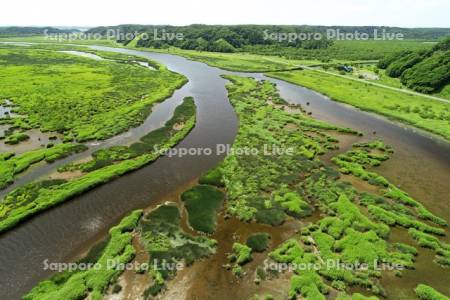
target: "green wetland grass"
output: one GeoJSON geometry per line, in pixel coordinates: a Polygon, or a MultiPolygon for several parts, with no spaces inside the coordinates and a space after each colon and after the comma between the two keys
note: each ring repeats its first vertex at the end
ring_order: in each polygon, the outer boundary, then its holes
{"type": "Polygon", "coordinates": [[[179,263],[187,266],[191,265],[201,258],[207,257],[214,253],[217,243],[216,241],[205,237],[195,237],[184,232],[180,227],[180,213],[175,203],[166,203],[145,214],[142,210],[135,210],[122,219],[120,223],[109,230],[108,238],[98,244],[82,259],[77,263],[90,264],[94,266],[85,270],[64,271],[57,273],[46,280],[42,281],[23,297],[24,300],[69,299],[103,299],[106,294],[120,292],[117,282],[122,273],[126,270],[125,266],[135,259],[137,250],[133,240],[141,244],[144,250],[148,255],[148,261],[136,266],[133,271],[140,276],[147,276],[151,278],[151,285],[147,287],[142,296],[148,298],[155,296],[166,288],[166,282],[175,276],[177,271],[175,265],[179,263]]]}
{"type": "MultiPolygon", "coordinates": [[[[379,279],[386,272],[392,272],[401,277],[401,271],[378,271],[379,264],[396,265],[406,269],[413,269],[418,250],[412,245],[389,242],[391,227],[396,225],[409,229],[409,234],[419,242],[419,246],[436,250],[436,263],[445,267],[448,257],[447,244],[438,238],[446,233],[446,221],[428,211],[422,204],[391,184],[388,180],[375,173],[375,168],[393,156],[393,149],[379,140],[355,144],[353,149],[332,159],[342,173],[356,176],[379,188],[379,195],[358,191],[349,183],[340,180],[340,174],[335,169],[320,162],[320,155],[335,148],[327,134],[344,130],[322,124],[314,130],[314,121],[285,111],[282,106],[274,108],[272,103],[282,103],[272,84],[265,82],[257,82],[251,79],[227,76],[232,83],[227,86],[231,101],[237,112],[240,122],[239,132],[233,147],[251,146],[256,148],[259,143],[279,141],[285,146],[289,145],[290,137],[296,140],[297,146],[306,145],[308,151],[296,148],[298,154],[292,162],[285,156],[274,158],[228,156],[220,166],[227,195],[226,210],[243,221],[265,222],[276,226],[288,218],[302,218],[319,209],[322,218],[302,228],[301,232],[274,249],[267,256],[275,262],[300,265],[315,264],[338,260],[349,265],[363,263],[368,267],[363,270],[334,267],[294,270],[289,291],[290,299],[300,296],[310,299],[325,299],[332,291],[338,294],[337,299],[378,299],[387,295],[379,279]],[[354,287],[365,288],[365,295],[351,292],[354,287]],[[292,137],[292,125],[286,126],[289,122],[297,125],[292,137]],[[300,118],[303,122],[292,122],[292,118],[300,118]],[[247,119],[252,122],[252,126],[247,126],[247,119]],[[302,161],[298,168],[295,161],[302,161]],[[307,214],[298,214],[305,209],[307,214]],[[263,178],[271,178],[266,183],[263,178]]],[[[240,258],[241,264],[236,262],[231,271],[238,277],[246,275],[246,264],[251,258],[251,250],[236,242],[233,246],[232,262],[240,258]]],[[[257,248],[258,242],[254,241],[246,245],[257,248]]]]}
{"type": "Polygon", "coordinates": [[[268,247],[270,242],[270,235],[267,233],[263,232],[259,232],[253,234],[249,236],[247,240],[246,245],[252,249],[252,251],[260,252],[264,252],[268,247]]]}
{"type": "MultiPolygon", "coordinates": [[[[51,181],[52,185],[48,185],[46,180],[29,183],[15,189],[6,195],[0,205],[0,232],[6,231],[35,214],[68,200],[97,186],[110,181],[119,176],[137,169],[152,162],[161,156],[163,152],[155,151],[153,146],[158,145],[161,150],[167,150],[179,143],[195,126],[196,118],[196,110],[194,100],[190,98],[186,98],[181,105],[176,108],[173,118],[163,127],[151,132],[129,147],[121,148],[120,155],[118,155],[115,147],[100,151],[108,158],[99,162],[98,156],[94,155],[92,161],[87,163],[89,168],[82,168],[86,164],[72,165],[63,168],[64,171],[72,172],[78,170],[82,171],[81,176],[68,180],[51,181]],[[183,124],[182,128],[173,129],[174,124],[183,124]]],[[[58,145],[45,151],[52,151],[58,149],[58,145]]],[[[70,144],[60,144],[64,147],[70,146],[70,144]]],[[[56,159],[54,153],[49,159],[56,159]]]]}
{"type": "Polygon", "coordinates": [[[175,276],[177,270],[162,267],[165,264],[172,264],[181,262],[188,266],[193,264],[197,260],[201,258],[206,257],[214,253],[217,243],[215,240],[200,236],[195,237],[186,233],[180,229],[181,216],[178,207],[172,203],[166,203],[153,210],[144,217],[140,224],[141,237],[140,240],[149,255],[149,264],[151,267],[148,273],[153,279],[152,285],[144,292],[144,297],[155,296],[165,288],[166,282],[175,276]]]}
{"type": "Polygon", "coordinates": [[[98,267],[85,270],[66,271],[59,273],[40,283],[22,298],[25,300],[40,299],[83,299],[89,295],[91,299],[103,299],[103,294],[110,284],[116,280],[119,275],[124,271],[119,268],[110,268],[111,261],[115,261],[117,265],[129,263],[134,257],[136,252],[131,243],[139,221],[142,215],[142,210],[136,210],[126,217],[117,225],[109,230],[109,239],[103,249],[99,249],[92,261],[98,267]]]}
{"type": "MultiPolygon", "coordinates": [[[[16,175],[24,171],[34,164],[43,161],[50,163],[54,161],[68,156],[74,153],[82,152],[88,148],[82,144],[64,143],[53,146],[50,148],[45,148],[29,151],[19,155],[16,155],[12,152],[2,153],[0,155],[0,190],[3,189],[13,182],[16,175]]],[[[5,211],[0,214],[0,218],[4,215],[5,211]]]]}
{"type": "MultiPolygon", "coordinates": [[[[260,266],[260,272],[251,272],[255,257],[263,256],[272,262],[297,265],[320,264],[330,260],[351,264],[365,263],[367,268],[359,270],[330,267],[289,270],[289,284],[279,288],[286,290],[288,298],[323,299],[332,298],[341,300],[362,299],[376,300],[388,296],[380,280],[388,271],[402,277],[402,270],[378,270],[381,264],[396,265],[413,271],[416,258],[422,254],[420,247],[431,249],[435,254],[434,263],[448,267],[450,247],[442,238],[447,232],[447,220],[433,214],[421,203],[377,173],[375,168],[393,156],[393,149],[379,140],[355,144],[349,151],[335,156],[330,165],[321,162],[321,156],[338,148],[339,135],[359,135],[356,131],[317,121],[303,113],[301,107],[289,105],[279,95],[275,86],[269,82],[227,75],[229,98],[239,118],[239,130],[233,148],[249,147],[263,150],[264,144],[293,149],[293,155],[230,155],[217,167],[203,175],[199,180],[200,184],[184,194],[182,203],[188,211],[189,223],[198,232],[212,233],[217,230],[216,220],[221,208],[229,216],[245,222],[253,222],[276,226],[288,221],[302,221],[314,214],[298,232],[274,246],[270,243],[267,234],[260,232],[250,235],[246,241],[237,239],[232,244],[228,258],[232,264],[231,271],[238,278],[258,277],[258,284],[264,287],[270,274],[260,266]],[[357,177],[376,188],[376,193],[360,192],[350,183],[342,180],[341,173],[357,177]],[[395,243],[390,241],[391,227],[398,227],[411,237],[408,243],[395,243]]],[[[203,236],[190,236],[180,229],[180,210],[175,204],[165,204],[142,216],[130,232],[136,233],[153,263],[182,261],[188,265],[201,258],[207,259],[221,244],[203,236]]],[[[400,111],[405,119],[419,127],[429,121],[433,130],[448,138],[448,129],[445,122],[449,109],[428,100],[426,106],[420,97],[413,96],[406,98],[367,86],[303,71],[292,71],[271,74],[283,75],[285,80],[304,85],[302,80],[311,80],[311,85],[341,95],[335,86],[341,86],[351,90],[350,97],[363,99],[372,108],[400,111]],[[402,102],[400,106],[385,108],[376,101],[379,97],[402,102]]],[[[164,128],[144,138],[135,147],[116,147],[96,152],[91,161],[62,168],[63,172],[80,171],[84,174],[80,181],[91,180],[97,184],[97,176],[127,163],[127,171],[147,162],[147,147],[174,134],[166,124],[164,128]]],[[[106,288],[115,284],[118,272],[112,277],[103,272],[97,275],[101,284],[95,285],[77,278],[77,285],[42,282],[27,295],[31,299],[42,299],[58,290],[96,299],[109,293],[106,288]]],[[[152,277],[152,283],[145,292],[145,297],[155,296],[165,289],[168,281],[176,276],[176,272],[158,269],[144,274],[152,277]]],[[[25,198],[30,203],[35,202],[34,196],[44,190],[56,190],[71,182],[47,181],[30,187],[25,198]]],[[[449,299],[431,287],[420,284],[411,294],[416,294],[419,299],[449,299]]],[[[205,54],[211,64],[226,65],[232,56],[222,57],[205,54]]],[[[252,62],[247,68],[264,66],[265,62],[252,62]]],[[[183,122],[186,128],[191,119],[187,117],[183,122]]],[[[279,68],[278,62],[269,68],[279,68]]],[[[92,260],[99,260],[97,253],[92,260]]]]}
{"type": "Polygon", "coordinates": [[[415,288],[415,292],[419,299],[424,300],[449,300],[450,298],[442,294],[431,287],[424,284],[420,284],[415,288]]]}
{"type": "Polygon", "coordinates": [[[19,132],[17,133],[12,133],[12,134],[5,137],[4,142],[6,144],[11,145],[15,145],[27,140],[30,138],[27,134],[19,132]]]}
{"type": "Polygon", "coordinates": [[[224,193],[213,186],[205,185],[198,185],[187,191],[182,194],[181,198],[187,211],[189,223],[194,230],[210,234],[214,232],[216,227],[216,216],[218,212],[222,207],[224,199],[224,193]]]}
{"type": "Polygon", "coordinates": [[[44,45],[27,48],[0,46],[0,100],[8,99],[15,105],[14,111],[19,117],[3,119],[2,122],[23,130],[38,128],[42,131],[54,131],[64,135],[65,140],[85,141],[95,139],[105,139],[125,131],[142,123],[150,112],[153,104],[163,100],[171,95],[173,91],[185,83],[186,79],[181,75],[171,72],[161,65],[151,62],[156,68],[152,70],[127,62],[133,59],[124,55],[99,53],[99,55],[111,60],[94,60],[56,51],[69,46],[44,45]]]}
{"type": "MultiPolygon", "coordinates": [[[[278,95],[275,85],[269,82],[227,75],[230,100],[238,115],[240,127],[233,147],[248,147],[262,149],[263,145],[275,143],[279,146],[293,147],[293,153],[272,155],[229,155],[217,167],[199,177],[199,184],[183,194],[180,204],[168,203],[157,207],[141,217],[134,230],[149,257],[150,265],[160,268],[164,262],[183,262],[188,266],[201,258],[206,259],[215,252],[225,256],[226,267],[235,280],[246,281],[253,278],[255,283],[263,287],[283,272],[289,272],[289,284],[278,288],[284,290],[289,299],[303,298],[308,299],[377,300],[387,296],[381,280],[387,271],[401,277],[404,272],[414,269],[416,259],[422,255],[419,247],[429,248],[436,253],[435,263],[444,266],[448,263],[449,245],[440,238],[446,234],[446,221],[428,211],[424,205],[376,173],[376,168],[394,155],[393,149],[379,140],[355,144],[346,152],[336,155],[329,165],[320,160],[322,155],[338,148],[337,141],[340,135],[359,135],[355,131],[316,121],[303,112],[302,108],[289,105],[278,95]],[[298,231],[275,245],[264,231],[253,232],[243,240],[237,237],[231,242],[229,252],[217,251],[223,245],[202,235],[192,236],[180,230],[180,205],[187,208],[189,225],[201,232],[212,229],[208,233],[219,230],[215,225],[221,206],[228,217],[240,219],[244,227],[246,222],[256,222],[276,226],[287,221],[305,221],[298,231]],[[377,193],[357,190],[351,183],[342,180],[341,173],[360,178],[376,188],[377,193]],[[301,267],[286,271],[269,271],[261,265],[253,272],[260,256],[270,262],[301,267]],[[393,226],[401,227],[412,239],[406,243],[391,242],[389,237],[393,226]],[[323,266],[330,261],[353,265],[364,264],[364,268],[343,268],[336,264],[323,266]],[[387,270],[379,269],[383,264],[400,266],[401,269],[387,270]],[[303,268],[311,264],[320,268],[303,268]],[[307,219],[312,213],[319,217],[307,219]]],[[[153,278],[143,297],[158,296],[167,286],[167,282],[175,277],[178,272],[155,269],[137,272],[153,278]]],[[[86,291],[81,283],[79,289],[83,298],[110,294],[106,286],[115,286],[117,276],[86,291]],[[96,292],[100,286],[104,289],[100,295],[96,292]]],[[[449,299],[431,287],[420,284],[411,294],[416,294],[419,299],[449,299]]],[[[25,297],[37,296],[28,299],[43,299],[46,286],[55,291],[55,284],[44,280],[25,297]]],[[[60,291],[65,290],[65,284],[58,286],[60,291]]],[[[105,274],[98,274],[99,278],[108,278],[105,274]]],[[[96,253],[93,260],[99,259],[96,253]]]]}
{"type": "Polygon", "coordinates": [[[299,71],[277,72],[266,74],[269,76],[306,87],[317,91],[328,96],[333,100],[351,105],[363,110],[372,112],[383,115],[387,117],[425,130],[436,134],[448,140],[450,139],[450,103],[444,103],[419,96],[406,94],[399,91],[389,90],[382,87],[372,86],[362,82],[358,82],[311,70],[303,70],[299,71]]]}

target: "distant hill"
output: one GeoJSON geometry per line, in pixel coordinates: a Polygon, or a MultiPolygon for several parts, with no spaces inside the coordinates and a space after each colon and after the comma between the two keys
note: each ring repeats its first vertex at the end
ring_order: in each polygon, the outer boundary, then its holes
{"type": "Polygon", "coordinates": [[[24,36],[43,35],[46,30],[49,34],[64,33],[68,33],[79,32],[79,30],[77,29],[60,29],[52,27],[19,27],[13,26],[11,27],[0,27],[0,36],[6,37],[13,36],[24,36]]]}
{"type": "Polygon", "coordinates": [[[388,34],[398,33],[403,34],[404,39],[434,40],[434,41],[446,36],[450,36],[450,28],[408,28],[373,26],[328,26],[288,25],[200,25],[196,24],[187,26],[151,25],[142,25],[126,24],[117,26],[92,28],[86,33],[99,33],[105,35],[110,29],[129,35],[124,37],[120,37],[119,41],[126,44],[133,40],[137,35],[146,33],[153,37],[156,30],[160,36],[162,32],[183,34],[183,39],[159,40],[150,39],[138,41],[137,46],[160,48],[166,46],[173,46],[185,49],[210,50],[207,48],[214,48],[214,43],[226,48],[227,52],[232,52],[233,48],[238,49],[245,46],[266,45],[278,45],[298,47],[306,49],[312,49],[325,48],[330,46],[331,42],[325,39],[319,40],[311,38],[303,39],[301,37],[293,41],[286,40],[274,40],[273,36],[284,38],[279,34],[309,34],[320,33],[323,37],[327,37],[327,30],[333,30],[341,34],[354,33],[365,34],[371,39],[373,39],[375,30],[378,34],[378,37],[384,32],[388,34]],[[268,39],[269,34],[273,35],[268,39]]]}

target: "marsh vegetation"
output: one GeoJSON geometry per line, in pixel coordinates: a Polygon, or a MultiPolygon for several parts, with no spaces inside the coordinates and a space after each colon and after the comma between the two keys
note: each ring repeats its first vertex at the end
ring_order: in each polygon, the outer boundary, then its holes
{"type": "MultiPolygon", "coordinates": [[[[69,180],[61,180],[51,181],[52,185],[48,185],[46,180],[33,182],[17,188],[6,195],[0,205],[0,231],[6,231],[27,218],[37,213],[54,206],[104,183],[108,182],[119,176],[137,169],[152,162],[162,155],[167,150],[179,143],[195,126],[196,116],[195,104],[193,98],[187,98],[176,110],[173,117],[161,128],[147,134],[139,141],[127,147],[113,147],[94,153],[91,160],[85,163],[68,165],[60,170],[66,172],[82,171],[81,176],[76,177],[69,180]],[[183,128],[176,130],[172,125],[183,122],[183,128]]],[[[49,159],[56,159],[60,154],[56,151],[60,148],[56,146],[45,151],[54,151],[49,153],[49,159]]],[[[62,147],[70,147],[70,144],[61,144],[62,147]]],[[[45,152],[40,157],[45,158],[45,152]]]]}

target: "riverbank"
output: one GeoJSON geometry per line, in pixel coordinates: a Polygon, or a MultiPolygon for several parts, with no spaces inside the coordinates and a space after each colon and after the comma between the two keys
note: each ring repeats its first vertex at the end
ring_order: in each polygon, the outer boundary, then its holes
{"type": "Polygon", "coordinates": [[[75,177],[63,176],[70,179],[60,179],[44,180],[30,183],[7,194],[0,205],[2,213],[0,221],[0,233],[10,229],[19,223],[37,213],[54,206],[98,186],[152,162],[181,141],[195,126],[196,112],[193,98],[186,98],[182,104],[176,109],[173,117],[161,128],[142,137],[140,143],[134,143],[129,147],[111,148],[94,152],[92,160],[81,164],[62,167],[61,172],[71,172],[82,171],[75,177]],[[175,124],[183,124],[182,128],[174,128],[175,124]],[[162,152],[156,151],[153,147],[158,147],[162,152]],[[17,199],[23,199],[20,203],[17,199]]]}

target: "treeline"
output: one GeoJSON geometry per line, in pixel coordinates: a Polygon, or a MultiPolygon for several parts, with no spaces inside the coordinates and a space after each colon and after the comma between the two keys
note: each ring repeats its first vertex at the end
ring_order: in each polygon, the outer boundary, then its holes
{"type": "Polygon", "coordinates": [[[91,29],[86,33],[100,33],[107,37],[109,29],[116,32],[120,32],[119,37],[127,35],[126,38],[119,38],[119,42],[127,44],[144,32],[149,38],[145,39],[141,39],[137,42],[137,46],[157,48],[163,48],[171,46],[189,50],[211,51],[218,52],[234,52],[248,45],[271,45],[280,44],[284,46],[304,48],[304,49],[317,48],[325,48],[331,44],[331,41],[326,40],[325,38],[318,40],[295,38],[288,39],[286,35],[292,33],[309,35],[319,32],[317,28],[310,26],[273,26],[251,25],[236,25],[232,26],[212,25],[167,26],[122,25],[111,27],[99,27],[91,29]],[[181,34],[183,38],[179,39],[173,38],[162,39],[163,33],[181,34]],[[286,34],[284,37],[280,34],[286,34]]]}
{"type": "Polygon", "coordinates": [[[401,82],[407,87],[422,93],[432,93],[440,91],[446,85],[450,83],[450,36],[434,46],[431,50],[412,51],[408,50],[395,53],[379,61],[378,67],[382,69],[386,69],[386,74],[391,77],[400,78],[401,82]]]}
{"type": "Polygon", "coordinates": [[[52,27],[0,27],[0,36],[6,37],[15,36],[25,36],[42,35],[46,32],[49,34],[64,33],[68,33],[79,32],[79,30],[75,29],[60,29],[52,27]]]}
{"type": "Polygon", "coordinates": [[[136,46],[158,48],[163,48],[173,46],[183,49],[222,52],[229,52],[240,51],[261,52],[266,51],[273,52],[280,48],[300,49],[325,49],[333,44],[333,39],[328,39],[327,30],[331,29],[340,34],[355,33],[365,34],[372,39],[376,30],[380,36],[381,32],[392,33],[402,33],[405,39],[416,39],[435,40],[443,36],[450,35],[450,28],[403,28],[366,26],[362,27],[348,26],[329,26],[285,25],[281,26],[275,25],[200,25],[178,26],[130,25],[120,25],[111,27],[99,27],[91,29],[86,33],[99,33],[107,37],[109,29],[119,33],[118,41],[124,44],[128,44],[135,39],[136,46]],[[164,32],[183,35],[181,39],[161,39],[164,32]],[[148,38],[144,39],[135,38],[145,33],[148,38]]]}

